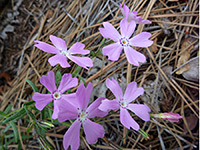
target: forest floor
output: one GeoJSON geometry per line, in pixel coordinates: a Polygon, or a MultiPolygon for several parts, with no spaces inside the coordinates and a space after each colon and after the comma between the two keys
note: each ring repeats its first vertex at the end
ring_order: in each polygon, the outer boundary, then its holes
{"type": "MultiPolygon", "coordinates": [[[[138,25],[135,32],[137,34],[144,31],[152,34],[150,39],[154,41],[154,44],[148,48],[135,48],[146,56],[147,61],[138,67],[129,64],[123,53],[118,61],[110,61],[107,57],[100,54],[92,58],[94,65],[89,71],[83,69],[78,73],[82,78],[79,83],[83,80],[87,83],[92,82],[94,88],[91,98],[91,102],[98,97],[107,97],[109,100],[115,98],[106,86],[105,81],[108,78],[113,78],[117,80],[124,91],[128,83],[134,81],[144,88],[145,93],[137,99],[136,103],[144,103],[150,107],[152,113],[172,112],[180,114],[184,118],[175,123],[160,119],[155,119],[145,122],[136,116],[133,116],[143,130],[149,134],[149,138],[145,139],[137,132],[131,129],[127,132],[120,122],[119,115],[119,111],[113,113],[104,118],[99,120],[105,129],[105,134],[104,138],[98,140],[96,144],[88,145],[84,135],[81,136],[80,149],[149,149],[166,150],[199,149],[199,0],[193,0],[122,0],[69,0],[65,1],[59,0],[13,0],[7,1],[1,0],[0,11],[0,111],[9,113],[18,110],[23,107],[25,103],[32,101],[32,96],[34,92],[31,87],[26,81],[29,80],[36,85],[41,93],[44,92],[44,88],[39,81],[41,77],[51,70],[56,71],[56,67],[51,67],[47,60],[52,55],[41,51],[34,46],[34,41],[39,40],[50,44],[49,35],[54,35],[65,40],[69,48],[74,42],[80,42],[85,44],[87,49],[95,53],[111,42],[108,40],[102,45],[103,38],[98,29],[99,27],[103,27],[103,22],[110,22],[117,28],[121,19],[123,18],[120,8],[120,3],[124,3],[132,10],[137,11],[139,16],[152,21],[152,24],[144,25],[138,25]]],[[[9,149],[41,149],[40,138],[34,130],[29,128],[31,121],[26,114],[23,119],[15,120],[10,124],[1,123],[3,119],[0,115],[0,146],[9,149]]],[[[63,149],[62,142],[64,133],[67,131],[68,127],[63,125],[56,125],[46,131],[46,140],[56,149],[63,149]]],[[[76,69],[77,65],[70,61],[71,68],[60,69],[61,73],[73,73],[76,69]]],[[[42,120],[40,112],[36,116],[37,121],[50,121],[50,119],[42,120]]]]}

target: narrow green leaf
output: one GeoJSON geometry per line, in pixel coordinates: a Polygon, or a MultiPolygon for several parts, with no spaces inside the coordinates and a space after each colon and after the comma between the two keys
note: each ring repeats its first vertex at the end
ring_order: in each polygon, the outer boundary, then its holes
{"type": "Polygon", "coordinates": [[[0,111],[0,117],[6,117],[6,114],[5,113],[0,111]]]}
{"type": "Polygon", "coordinates": [[[97,56],[101,54],[102,54],[102,47],[106,40],[105,37],[100,44],[100,45],[96,53],[95,52],[95,56],[97,56]]]}
{"type": "Polygon", "coordinates": [[[29,110],[28,109],[26,106],[24,108],[26,112],[33,121],[37,120],[36,119],[34,114],[29,110]]]}
{"type": "Polygon", "coordinates": [[[90,51],[90,55],[92,55],[92,57],[95,57],[95,53],[92,51],[90,51]]]}
{"type": "Polygon", "coordinates": [[[86,87],[86,83],[84,79],[78,74],[77,75],[81,80],[84,84],[86,87]]]}
{"type": "Polygon", "coordinates": [[[10,133],[10,134],[5,135],[5,138],[10,138],[14,137],[14,133],[10,133]]]}
{"type": "Polygon", "coordinates": [[[13,115],[9,117],[6,118],[8,119],[6,119],[1,123],[3,124],[7,123],[11,121],[16,120],[23,118],[26,114],[26,112],[24,108],[20,108],[22,109],[13,115]]]}
{"type": "Polygon", "coordinates": [[[46,121],[45,121],[41,121],[39,122],[41,126],[45,128],[50,128],[55,126],[50,122],[46,121]]]}
{"type": "Polygon", "coordinates": [[[10,129],[11,125],[9,123],[3,131],[5,133],[10,129]]]}
{"type": "Polygon", "coordinates": [[[55,81],[56,79],[56,84],[59,84],[62,78],[62,75],[60,71],[59,70],[56,72],[55,81]]]}
{"type": "Polygon", "coordinates": [[[18,142],[18,150],[21,150],[22,148],[21,142],[18,142]]]}
{"type": "Polygon", "coordinates": [[[28,133],[33,129],[34,125],[32,122],[27,128],[26,131],[26,133],[28,133]]]}
{"type": "Polygon", "coordinates": [[[39,141],[41,145],[44,150],[53,150],[54,148],[53,147],[48,141],[45,137],[41,136],[39,136],[38,141],[39,141]]]}
{"type": "Polygon", "coordinates": [[[23,106],[29,106],[36,103],[34,102],[36,101],[30,101],[25,103],[24,102],[23,106]]]}
{"type": "Polygon", "coordinates": [[[73,78],[74,77],[80,72],[81,68],[82,67],[78,66],[77,67],[73,73],[72,74],[73,78]]]}
{"type": "Polygon", "coordinates": [[[34,91],[35,92],[39,92],[39,91],[35,84],[31,81],[27,79],[26,82],[31,86],[34,91]]]}
{"type": "Polygon", "coordinates": [[[43,136],[45,135],[46,129],[44,129],[41,125],[37,124],[34,124],[34,128],[35,128],[37,134],[43,136]]]}
{"type": "Polygon", "coordinates": [[[128,129],[125,137],[121,139],[122,141],[128,137],[129,130],[128,129]]]}
{"type": "Polygon", "coordinates": [[[18,131],[17,127],[13,121],[10,121],[9,123],[11,126],[13,130],[14,134],[15,141],[18,142],[19,138],[18,131]]]}
{"type": "Polygon", "coordinates": [[[11,103],[10,105],[7,106],[4,112],[6,114],[8,114],[10,111],[12,107],[11,103]]]}

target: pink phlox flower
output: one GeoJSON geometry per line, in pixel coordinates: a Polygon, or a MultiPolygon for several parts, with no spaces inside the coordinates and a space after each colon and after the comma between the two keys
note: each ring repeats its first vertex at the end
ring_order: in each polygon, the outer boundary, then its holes
{"type": "Polygon", "coordinates": [[[36,108],[41,111],[47,104],[53,100],[54,100],[54,108],[52,116],[53,119],[56,119],[58,115],[59,110],[58,105],[60,102],[61,104],[65,101],[69,101],[68,102],[73,104],[73,101],[76,100],[76,95],[75,93],[69,94],[62,94],[65,92],[69,89],[74,87],[78,85],[78,79],[76,78],[72,78],[72,75],[70,74],[65,74],[63,75],[60,83],[58,89],[56,86],[55,80],[55,76],[53,71],[49,71],[47,75],[43,75],[40,80],[40,83],[46,87],[51,94],[43,94],[36,92],[34,94],[32,98],[36,103],[35,104],[36,108]]]}
{"type": "Polygon", "coordinates": [[[55,66],[56,64],[60,64],[62,68],[70,67],[69,63],[67,62],[67,58],[74,62],[80,66],[88,70],[87,66],[88,67],[92,67],[93,65],[93,64],[92,60],[88,57],[82,57],[74,56],[74,54],[80,54],[84,55],[89,53],[91,51],[87,50],[84,50],[85,45],[81,43],[77,42],[71,46],[71,47],[68,51],[66,44],[64,40],[55,36],[51,35],[50,34],[50,39],[54,46],[51,45],[41,41],[34,41],[38,44],[33,45],[35,46],[41,50],[45,52],[51,53],[56,55],[49,58],[48,61],[49,62],[51,66],[55,66]]]}
{"type": "Polygon", "coordinates": [[[67,150],[70,145],[71,149],[74,150],[78,149],[80,144],[80,128],[82,124],[84,132],[85,133],[87,142],[90,144],[94,144],[97,140],[99,138],[105,137],[104,136],[104,127],[90,120],[89,118],[99,117],[103,117],[107,115],[107,112],[102,111],[98,109],[99,106],[104,98],[99,98],[96,100],[88,107],[90,96],[92,92],[93,87],[91,83],[89,83],[86,89],[82,83],[78,88],[76,93],[77,97],[77,100],[75,105],[73,105],[69,103],[64,103],[59,105],[59,110],[58,118],[59,122],[62,122],[66,120],[72,119],[76,119],[67,131],[64,136],[63,143],[65,150],[67,150]]]}
{"type": "Polygon", "coordinates": [[[144,89],[141,87],[137,88],[137,84],[138,83],[134,82],[129,83],[125,91],[124,96],[121,89],[117,81],[113,79],[111,80],[107,78],[106,81],[106,85],[112,92],[115,96],[116,98],[112,100],[108,100],[108,99],[103,100],[100,106],[99,105],[99,109],[103,111],[107,111],[116,109],[120,108],[120,121],[126,128],[130,129],[131,126],[134,130],[139,130],[139,128],[140,128],[138,124],[131,116],[128,111],[129,110],[136,114],[139,117],[143,120],[145,121],[149,121],[150,119],[150,117],[149,112],[151,111],[149,107],[147,105],[141,104],[132,104],[131,102],[135,100],[136,98],[144,93],[144,89]]]}
{"type": "Polygon", "coordinates": [[[120,3],[120,8],[123,15],[128,22],[132,21],[132,20],[136,22],[136,24],[151,24],[152,22],[148,20],[143,20],[142,17],[138,16],[137,15],[137,11],[132,11],[131,13],[127,5],[124,4],[122,8],[122,6],[120,3]]]}
{"type": "Polygon", "coordinates": [[[170,113],[164,113],[156,114],[152,114],[150,115],[156,118],[159,118],[170,121],[171,122],[179,122],[179,119],[182,119],[183,117],[176,113],[168,112],[170,113]]]}
{"type": "Polygon", "coordinates": [[[104,22],[103,24],[104,28],[99,28],[99,30],[101,34],[104,38],[109,38],[115,42],[115,43],[106,46],[102,48],[103,55],[109,56],[108,57],[108,59],[113,61],[117,61],[119,59],[122,49],[124,49],[128,62],[136,66],[139,66],[139,62],[143,62],[142,63],[146,62],[146,57],[142,54],[138,52],[130,46],[142,47],[146,48],[154,43],[150,40],[148,39],[151,37],[151,33],[145,32],[143,32],[131,38],[130,38],[134,31],[135,31],[136,25],[135,21],[133,21],[127,22],[126,19],[122,19],[120,23],[120,28],[121,36],[118,32],[114,27],[113,25],[107,22],[104,22]]]}

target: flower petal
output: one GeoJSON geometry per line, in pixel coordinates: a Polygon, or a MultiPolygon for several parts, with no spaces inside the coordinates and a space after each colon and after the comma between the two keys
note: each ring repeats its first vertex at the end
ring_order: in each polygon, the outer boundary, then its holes
{"type": "Polygon", "coordinates": [[[34,93],[34,96],[33,94],[32,99],[36,102],[35,105],[36,108],[41,111],[47,104],[53,100],[52,95],[50,94],[45,94],[37,93],[38,92],[34,93]]]}
{"type": "Polygon", "coordinates": [[[99,107],[97,108],[105,112],[108,112],[110,110],[114,110],[120,108],[119,102],[120,101],[116,99],[112,100],[105,99],[104,101],[103,99],[99,107]]]}
{"type": "Polygon", "coordinates": [[[86,88],[85,87],[83,83],[79,86],[76,93],[79,106],[80,109],[82,110],[86,110],[87,107],[89,102],[90,96],[92,92],[93,88],[93,86],[91,82],[90,81],[86,88]]]}
{"type": "Polygon", "coordinates": [[[50,71],[50,73],[49,71],[47,75],[42,75],[41,80],[40,78],[40,83],[44,85],[48,90],[49,91],[52,93],[56,91],[57,89],[55,82],[55,76],[53,71],[50,71]]]}
{"type": "Polygon", "coordinates": [[[120,108],[120,121],[126,128],[130,129],[131,126],[133,129],[138,131],[140,127],[139,127],[138,123],[134,120],[126,109],[120,108]]]}
{"type": "Polygon", "coordinates": [[[118,42],[118,41],[121,36],[112,24],[108,22],[103,22],[103,24],[104,28],[99,28],[99,30],[101,34],[104,38],[109,38],[116,42],[118,42]]]}
{"type": "Polygon", "coordinates": [[[50,65],[54,67],[55,65],[60,64],[61,67],[64,68],[70,67],[69,62],[68,64],[67,59],[64,55],[58,54],[54,56],[53,56],[48,59],[48,61],[50,64],[50,65]]]}
{"type": "Polygon", "coordinates": [[[51,45],[44,42],[43,42],[37,40],[33,42],[39,43],[34,45],[34,46],[41,50],[45,52],[50,53],[56,54],[59,53],[59,50],[55,47],[51,45]]]}
{"type": "Polygon", "coordinates": [[[130,43],[132,46],[141,47],[147,48],[148,47],[152,45],[153,43],[154,42],[148,39],[150,38],[152,34],[148,32],[143,32],[135,36],[130,39],[130,43]]]}
{"type": "Polygon", "coordinates": [[[137,97],[144,94],[144,89],[141,87],[137,88],[137,83],[136,82],[133,82],[129,83],[126,89],[124,96],[124,100],[129,103],[136,99],[137,97]]]}
{"type": "Polygon", "coordinates": [[[67,47],[65,41],[62,39],[52,35],[50,35],[50,39],[51,41],[55,46],[57,48],[60,50],[67,50],[67,47]]]}
{"type": "Polygon", "coordinates": [[[59,103],[63,100],[59,99],[61,100],[54,100],[54,108],[52,116],[52,119],[57,119],[58,117],[59,110],[58,103],[59,103]]]}
{"type": "Polygon", "coordinates": [[[66,100],[66,101],[72,105],[74,105],[77,109],[78,107],[77,97],[76,93],[71,93],[73,94],[64,94],[62,95],[62,99],[66,100]]]}
{"type": "Polygon", "coordinates": [[[120,100],[123,96],[123,94],[121,88],[118,83],[117,81],[112,78],[112,79],[111,81],[108,77],[106,80],[106,86],[111,90],[114,95],[115,95],[116,99],[120,100]]]}
{"type": "Polygon", "coordinates": [[[99,98],[92,103],[87,109],[88,114],[88,118],[101,117],[103,117],[107,115],[108,113],[109,112],[102,111],[99,109],[98,108],[102,101],[102,100],[106,99],[103,97],[101,97],[99,98]]]}
{"type": "Polygon", "coordinates": [[[151,24],[152,22],[148,20],[143,20],[142,17],[136,17],[137,20],[136,23],[141,24],[151,24]]]}
{"type": "Polygon", "coordinates": [[[138,52],[131,47],[124,47],[125,52],[128,62],[136,66],[139,66],[139,62],[143,62],[142,63],[146,62],[146,58],[142,53],[138,52]]]}
{"type": "Polygon", "coordinates": [[[70,49],[67,51],[71,53],[69,54],[82,54],[83,55],[88,54],[91,52],[88,50],[84,50],[85,45],[81,43],[77,42],[76,43],[72,45],[70,49]]]}
{"type": "Polygon", "coordinates": [[[80,66],[88,70],[87,66],[88,67],[92,67],[93,65],[93,61],[88,57],[81,57],[73,56],[69,56],[70,61],[71,60],[80,66]]]}
{"type": "Polygon", "coordinates": [[[98,139],[99,138],[103,138],[104,136],[104,130],[103,126],[100,125],[96,123],[91,121],[92,120],[87,119],[89,120],[87,120],[83,123],[83,127],[86,137],[88,143],[90,144],[94,144],[98,139]]]}
{"type": "Polygon", "coordinates": [[[117,61],[119,59],[121,52],[123,48],[122,46],[117,43],[113,43],[113,44],[108,45],[102,48],[103,55],[109,56],[108,57],[108,59],[113,61],[117,61]]]}
{"type": "Polygon", "coordinates": [[[72,74],[64,74],[62,77],[61,81],[59,85],[58,90],[59,91],[62,93],[66,92],[66,90],[67,90],[78,85],[78,79],[76,77],[72,78],[72,74]]]}
{"type": "Polygon", "coordinates": [[[132,11],[131,14],[132,12],[134,16],[137,16],[137,11],[132,11]]]}
{"type": "Polygon", "coordinates": [[[81,124],[77,119],[70,127],[65,134],[63,140],[63,146],[65,150],[66,150],[70,147],[68,146],[71,146],[71,150],[77,150],[79,148],[80,144],[80,130],[81,124]]]}
{"type": "Polygon", "coordinates": [[[145,121],[149,121],[150,119],[149,111],[150,112],[151,111],[149,107],[147,105],[141,104],[129,104],[128,107],[128,109],[135,113],[135,114],[143,120],[145,121]]]}
{"type": "Polygon", "coordinates": [[[124,37],[130,38],[130,36],[134,33],[136,26],[136,22],[132,20],[129,22],[128,22],[126,18],[125,18],[121,20],[120,23],[120,27],[121,35],[124,37]]]}
{"type": "Polygon", "coordinates": [[[122,9],[122,5],[120,3],[120,8],[123,15],[126,19],[128,19],[129,11],[129,10],[128,6],[124,4],[122,9]]]}
{"type": "Polygon", "coordinates": [[[57,105],[59,109],[58,117],[58,121],[61,122],[66,121],[64,120],[74,119],[78,118],[78,110],[75,106],[71,104],[67,101],[63,99],[64,100],[60,100],[59,104],[58,102],[57,105]]]}

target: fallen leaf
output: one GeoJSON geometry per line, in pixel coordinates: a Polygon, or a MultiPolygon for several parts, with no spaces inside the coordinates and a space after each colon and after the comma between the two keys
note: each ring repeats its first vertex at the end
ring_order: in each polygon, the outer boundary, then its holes
{"type": "MultiPolygon", "coordinates": [[[[192,44],[186,51],[182,53],[178,61],[177,68],[178,68],[189,60],[190,56],[190,52],[194,47],[192,44]]],[[[178,70],[177,69],[176,74],[182,74],[184,72],[189,70],[190,68],[190,66],[191,65],[187,64],[185,65],[178,70]]],[[[183,42],[181,46],[181,51],[183,51],[187,46],[191,44],[190,39],[188,38],[186,38],[183,42]]]]}
{"type": "Polygon", "coordinates": [[[188,64],[190,67],[190,69],[189,70],[182,73],[183,77],[188,80],[198,82],[199,80],[199,60],[197,56],[197,59],[196,59],[192,61],[188,64]]]}
{"type": "MultiPolygon", "coordinates": [[[[193,114],[188,114],[190,115],[184,118],[186,119],[189,129],[192,130],[196,127],[196,126],[198,122],[198,118],[193,114]]],[[[187,130],[185,123],[183,126],[184,128],[185,133],[187,130]]]]}
{"type": "Polygon", "coordinates": [[[173,67],[171,66],[164,66],[166,67],[162,67],[163,72],[167,75],[170,75],[172,71],[173,67]]]}
{"type": "Polygon", "coordinates": [[[153,53],[157,53],[158,49],[156,45],[157,44],[157,40],[159,39],[155,38],[153,41],[153,43],[151,47],[151,49],[153,53]]]}
{"type": "Polygon", "coordinates": [[[11,77],[8,73],[4,72],[2,72],[1,74],[0,72],[0,77],[1,77],[5,78],[7,82],[10,81],[11,81],[11,77]]]}

